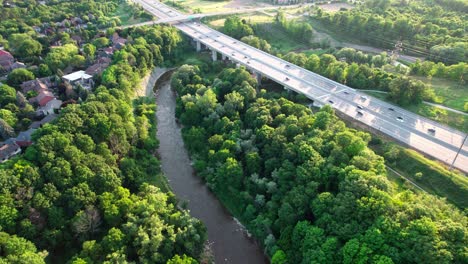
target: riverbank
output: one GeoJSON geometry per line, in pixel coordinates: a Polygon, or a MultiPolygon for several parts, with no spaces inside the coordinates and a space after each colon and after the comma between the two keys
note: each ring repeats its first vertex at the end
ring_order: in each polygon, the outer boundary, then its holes
{"type": "Polygon", "coordinates": [[[207,228],[208,238],[208,243],[214,255],[215,263],[254,264],[268,263],[259,245],[252,239],[246,235],[246,231],[229,213],[223,206],[200,178],[196,176],[182,138],[180,127],[176,123],[175,116],[176,98],[170,86],[170,80],[167,80],[158,85],[157,100],[157,119],[158,127],[157,136],[159,140],[159,152],[162,170],[166,176],[173,191],[182,204],[186,203],[191,215],[201,220],[207,228]]]}
{"type": "Polygon", "coordinates": [[[173,68],[165,68],[155,67],[152,71],[143,78],[140,84],[140,85],[135,92],[137,97],[141,96],[145,96],[150,97],[153,95],[153,90],[156,83],[161,76],[167,72],[171,70],[173,70],[173,68]]]}

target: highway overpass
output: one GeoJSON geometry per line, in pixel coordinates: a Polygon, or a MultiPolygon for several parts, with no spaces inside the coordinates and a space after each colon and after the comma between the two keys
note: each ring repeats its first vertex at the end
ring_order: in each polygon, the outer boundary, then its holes
{"type": "MultiPolygon", "coordinates": [[[[219,55],[243,66],[260,76],[266,77],[284,86],[285,88],[302,94],[319,104],[329,104],[336,110],[381,132],[419,151],[450,165],[455,160],[453,166],[468,173],[468,142],[466,134],[367,95],[349,87],[302,68],[269,54],[259,50],[199,23],[182,21],[173,25],[196,41],[197,50],[201,50],[203,45],[211,51],[213,60],[218,59],[219,55]]],[[[184,15],[173,9],[155,0],[134,0],[149,12],[162,20],[173,20],[184,15]]]]}

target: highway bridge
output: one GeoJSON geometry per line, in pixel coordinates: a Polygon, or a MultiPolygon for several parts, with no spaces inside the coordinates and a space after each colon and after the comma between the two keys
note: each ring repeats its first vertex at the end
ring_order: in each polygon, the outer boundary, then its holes
{"type": "Polygon", "coordinates": [[[155,0],[133,0],[149,12],[163,21],[170,20],[172,24],[195,41],[198,52],[204,47],[211,50],[213,60],[217,60],[219,56],[244,66],[258,76],[268,78],[282,85],[287,89],[304,95],[318,104],[324,105],[328,104],[336,110],[353,119],[361,122],[419,151],[450,165],[468,173],[468,142],[466,134],[415,114],[393,105],[367,95],[345,85],[341,84],[252,47],[235,39],[197,22],[177,21],[177,17],[187,17],[177,11],[155,0]]]}

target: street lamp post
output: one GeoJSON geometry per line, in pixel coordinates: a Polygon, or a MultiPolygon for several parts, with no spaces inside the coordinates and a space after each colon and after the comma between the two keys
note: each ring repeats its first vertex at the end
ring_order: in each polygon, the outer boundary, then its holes
{"type": "Polygon", "coordinates": [[[468,134],[467,134],[462,142],[462,143],[452,163],[449,169],[450,170],[452,170],[454,164],[458,156],[464,145],[466,140],[467,140],[468,136],[468,134]]]}

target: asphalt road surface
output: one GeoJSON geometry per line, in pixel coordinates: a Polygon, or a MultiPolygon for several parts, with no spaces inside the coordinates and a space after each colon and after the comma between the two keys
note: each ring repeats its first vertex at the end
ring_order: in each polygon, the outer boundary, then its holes
{"type": "MultiPolygon", "coordinates": [[[[459,154],[454,164],[456,168],[468,173],[468,140],[464,141],[466,134],[410,112],[391,104],[384,102],[317,74],[302,68],[259,50],[197,22],[181,22],[173,25],[183,32],[208,48],[224,55],[232,61],[243,65],[247,68],[281,84],[286,88],[302,94],[320,104],[328,104],[338,111],[408,145],[417,150],[448,164],[451,164],[460,150],[459,154]]],[[[134,0],[149,12],[163,20],[185,15],[159,2],[152,0],[134,0]]]]}

